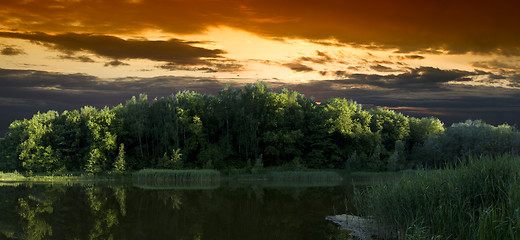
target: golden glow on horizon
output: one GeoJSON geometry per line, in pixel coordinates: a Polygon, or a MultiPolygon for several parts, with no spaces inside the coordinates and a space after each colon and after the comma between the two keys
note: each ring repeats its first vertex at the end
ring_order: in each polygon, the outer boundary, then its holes
{"type": "MultiPolygon", "coordinates": [[[[112,35],[124,39],[136,39],[154,41],[166,41],[173,38],[191,42],[193,46],[209,49],[220,49],[226,52],[221,55],[243,66],[233,71],[215,72],[195,71],[186,69],[168,70],[159,67],[165,62],[158,62],[145,59],[118,59],[125,64],[111,67],[106,64],[113,60],[106,57],[101,57],[86,51],[82,52],[77,52],[67,58],[66,53],[53,49],[49,49],[46,45],[18,39],[0,38],[0,46],[18,46],[26,53],[16,56],[1,56],[0,64],[5,68],[46,70],[44,69],[59,69],[65,73],[81,73],[96,76],[102,78],[151,77],[172,75],[179,76],[254,79],[293,82],[303,82],[311,80],[322,80],[344,78],[351,74],[376,74],[380,75],[399,74],[407,72],[411,69],[426,66],[447,70],[456,70],[472,71],[476,69],[471,63],[492,61],[498,57],[493,55],[460,54],[456,55],[420,54],[413,58],[408,54],[399,54],[389,50],[369,50],[341,44],[332,39],[326,40],[326,44],[321,44],[303,39],[275,39],[263,37],[243,30],[223,26],[210,28],[202,34],[173,34],[157,29],[144,29],[138,35],[122,34],[112,35]],[[77,57],[88,57],[91,61],[78,61],[77,57]]],[[[468,83],[450,82],[450,84],[459,84],[501,86],[512,86],[505,80],[492,82],[475,79],[475,82],[468,83]]],[[[516,63],[520,62],[520,57],[501,57],[516,63]]]]}

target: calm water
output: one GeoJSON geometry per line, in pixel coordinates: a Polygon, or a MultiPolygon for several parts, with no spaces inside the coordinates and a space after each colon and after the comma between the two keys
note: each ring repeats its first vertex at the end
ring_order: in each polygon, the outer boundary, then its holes
{"type": "Polygon", "coordinates": [[[335,225],[325,220],[326,216],[345,211],[344,201],[352,191],[352,186],[282,186],[278,184],[265,184],[261,185],[232,183],[204,186],[139,186],[131,183],[118,184],[0,184],[0,239],[187,239],[224,239],[228,240],[239,239],[336,239],[339,233],[335,225]]]}

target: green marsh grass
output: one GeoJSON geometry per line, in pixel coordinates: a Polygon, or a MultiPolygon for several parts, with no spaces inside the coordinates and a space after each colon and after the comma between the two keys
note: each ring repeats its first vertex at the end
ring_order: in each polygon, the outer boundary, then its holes
{"type": "Polygon", "coordinates": [[[44,173],[36,174],[22,174],[15,171],[15,172],[6,173],[0,172],[0,182],[63,182],[111,182],[124,180],[126,178],[122,175],[109,174],[99,175],[87,175],[79,173],[75,173],[71,172],[69,173],[65,173],[43,174],[44,173]]]}
{"type": "Polygon", "coordinates": [[[169,182],[158,183],[154,182],[144,182],[140,181],[142,182],[132,183],[135,187],[147,190],[207,190],[218,189],[220,186],[220,182],[216,181],[210,182],[177,182],[173,183],[169,182]]]}
{"type": "Polygon", "coordinates": [[[189,182],[193,183],[202,182],[215,182],[220,181],[221,176],[219,171],[215,170],[202,169],[200,170],[180,170],[158,169],[143,169],[132,174],[133,181],[140,182],[168,183],[178,183],[189,182]]]}
{"type": "Polygon", "coordinates": [[[415,175],[417,170],[401,170],[403,171],[391,172],[351,172],[347,174],[346,179],[350,180],[355,186],[368,186],[382,182],[394,181],[399,179],[407,175],[415,175]]]}
{"type": "Polygon", "coordinates": [[[377,221],[382,228],[394,229],[398,231],[399,238],[406,239],[520,239],[520,157],[503,156],[493,157],[485,156],[478,158],[469,158],[455,167],[449,167],[443,170],[417,171],[415,175],[408,175],[398,180],[388,184],[380,183],[356,194],[358,212],[377,221]]]}
{"type": "Polygon", "coordinates": [[[333,187],[340,186],[344,183],[340,180],[322,181],[281,181],[259,180],[245,180],[233,180],[226,183],[230,186],[239,187],[250,187],[273,188],[298,188],[319,187],[333,187]]]}
{"type": "Polygon", "coordinates": [[[275,171],[265,170],[261,173],[253,174],[242,174],[230,175],[230,179],[241,181],[262,181],[285,182],[333,182],[342,181],[343,177],[338,173],[334,171],[275,171]]]}
{"type": "Polygon", "coordinates": [[[25,180],[25,176],[17,172],[13,172],[5,173],[0,171],[0,181],[21,181],[25,180]]]}
{"type": "Polygon", "coordinates": [[[336,172],[332,171],[277,171],[273,172],[269,172],[264,175],[268,180],[277,181],[303,181],[301,182],[310,181],[325,181],[338,180],[342,180],[341,175],[336,172]]]}

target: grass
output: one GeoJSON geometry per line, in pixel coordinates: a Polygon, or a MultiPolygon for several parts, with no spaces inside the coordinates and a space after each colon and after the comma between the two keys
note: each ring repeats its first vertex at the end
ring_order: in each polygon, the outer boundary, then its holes
{"type": "Polygon", "coordinates": [[[274,172],[269,172],[265,174],[266,178],[273,181],[296,181],[300,182],[311,181],[323,181],[340,180],[344,179],[336,172],[330,171],[284,171],[280,172],[279,170],[274,172]]]}
{"type": "MultiPolygon", "coordinates": [[[[260,173],[254,174],[243,172],[231,173],[225,178],[234,181],[239,181],[252,182],[250,181],[296,183],[296,185],[306,183],[314,183],[320,185],[329,185],[333,183],[340,183],[343,177],[338,172],[332,171],[289,171],[269,170],[265,169],[260,173]]],[[[187,182],[191,183],[196,182],[213,182],[220,181],[221,177],[220,172],[216,170],[198,169],[172,170],[161,169],[145,169],[128,174],[132,177],[132,181],[142,183],[146,181],[147,185],[154,183],[176,185],[174,184],[187,182]]],[[[86,181],[115,181],[127,179],[124,175],[107,174],[101,175],[87,175],[79,173],[41,174],[24,175],[17,172],[11,173],[4,173],[0,172],[0,182],[63,182],[86,181]]]]}
{"type": "Polygon", "coordinates": [[[343,182],[339,180],[325,181],[306,181],[302,182],[292,181],[280,181],[258,180],[238,180],[236,181],[229,182],[229,186],[239,187],[243,187],[245,186],[250,187],[273,188],[298,188],[321,187],[334,187],[339,186],[343,184],[343,182]]]}
{"type": "Polygon", "coordinates": [[[25,176],[15,171],[16,172],[8,173],[0,172],[0,181],[21,181],[25,180],[25,176]]]}
{"type": "Polygon", "coordinates": [[[229,177],[230,179],[238,181],[260,181],[283,182],[297,182],[301,183],[310,182],[339,182],[343,179],[341,175],[334,171],[283,171],[269,170],[265,170],[260,173],[254,174],[247,173],[231,175],[229,177]]]}
{"type": "Polygon", "coordinates": [[[31,174],[25,175],[16,171],[14,172],[6,173],[0,172],[0,182],[78,182],[103,181],[116,181],[124,178],[120,175],[107,174],[103,175],[87,175],[75,173],[46,174],[31,174]]]}
{"type": "Polygon", "coordinates": [[[415,175],[407,175],[400,179],[389,184],[380,183],[356,194],[358,212],[379,222],[382,228],[396,229],[400,239],[520,239],[520,157],[502,156],[494,157],[484,156],[484,157],[468,159],[456,167],[449,167],[443,170],[423,171],[417,171],[415,175]]]}
{"type": "Polygon", "coordinates": [[[215,182],[220,181],[220,172],[216,170],[210,170],[206,169],[198,170],[179,170],[157,169],[143,169],[132,174],[133,181],[140,182],[167,183],[175,183],[190,182],[194,183],[199,182],[215,182]]]}
{"type": "Polygon", "coordinates": [[[368,186],[382,182],[395,181],[407,175],[414,176],[418,170],[404,170],[395,172],[391,171],[385,172],[351,172],[346,175],[347,179],[351,179],[351,181],[356,187],[363,186],[368,186]]]}
{"type": "Polygon", "coordinates": [[[144,182],[140,181],[142,182],[133,183],[133,186],[143,189],[148,190],[209,190],[216,189],[220,187],[220,182],[216,181],[212,182],[187,182],[173,183],[167,182],[163,183],[149,182],[144,182]]]}
{"type": "Polygon", "coordinates": [[[372,172],[358,171],[349,173],[350,176],[355,179],[393,179],[402,177],[405,175],[410,174],[414,174],[416,170],[402,170],[404,171],[400,171],[394,172],[395,171],[376,172],[372,172]]]}

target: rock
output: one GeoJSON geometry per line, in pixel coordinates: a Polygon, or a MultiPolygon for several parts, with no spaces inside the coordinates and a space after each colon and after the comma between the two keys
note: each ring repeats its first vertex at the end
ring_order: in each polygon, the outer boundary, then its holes
{"type": "Polygon", "coordinates": [[[403,238],[399,231],[395,228],[387,226],[382,226],[372,219],[352,215],[342,214],[341,215],[327,216],[326,219],[340,225],[343,230],[350,231],[351,236],[361,240],[384,239],[398,239],[403,238]]]}
{"type": "Polygon", "coordinates": [[[341,214],[342,215],[328,216],[327,215],[326,219],[340,225],[343,230],[351,231],[350,235],[358,239],[363,240],[373,240],[372,236],[376,236],[378,231],[376,223],[372,220],[353,215],[341,214]]]}

